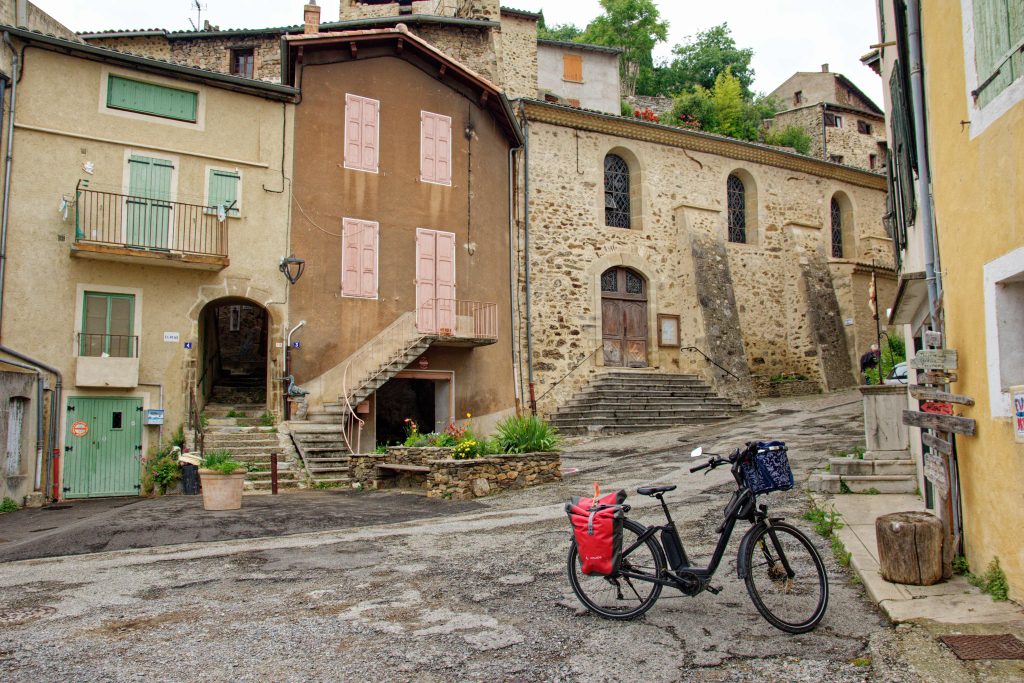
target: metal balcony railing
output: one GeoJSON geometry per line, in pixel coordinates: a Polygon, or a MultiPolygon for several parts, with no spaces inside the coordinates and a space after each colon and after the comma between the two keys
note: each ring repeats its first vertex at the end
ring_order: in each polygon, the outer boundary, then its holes
{"type": "Polygon", "coordinates": [[[498,309],[495,303],[448,299],[432,299],[423,304],[418,311],[418,329],[423,334],[436,334],[443,337],[454,337],[463,339],[494,340],[498,339],[498,309]]]}
{"type": "Polygon", "coordinates": [[[79,357],[99,357],[138,358],[139,336],[102,334],[96,334],[78,333],[78,341],[79,357]]]}
{"type": "Polygon", "coordinates": [[[76,192],[75,213],[76,243],[87,243],[153,251],[161,251],[210,256],[228,257],[228,223],[215,207],[203,206],[87,189],[80,186],[76,192]]]}

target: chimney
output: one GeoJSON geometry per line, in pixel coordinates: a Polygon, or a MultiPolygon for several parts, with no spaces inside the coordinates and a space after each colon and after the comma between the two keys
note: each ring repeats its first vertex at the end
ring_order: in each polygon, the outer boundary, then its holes
{"type": "Polygon", "coordinates": [[[824,63],[823,65],[822,63],[821,69],[822,73],[829,73],[829,65],[828,63],[824,63]]]}
{"type": "Polygon", "coordinates": [[[309,4],[306,4],[304,8],[304,34],[315,34],[319,32],[320,18],[321,9],[317,5],[315,0],[310,0],[309,4]]]}

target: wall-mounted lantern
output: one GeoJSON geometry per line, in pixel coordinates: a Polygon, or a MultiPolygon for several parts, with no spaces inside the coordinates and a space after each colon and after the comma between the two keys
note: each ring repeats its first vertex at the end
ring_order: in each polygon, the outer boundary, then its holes
{"type": "Polygon", "coordinates": [[[305,260],[296,257],[292,254],[280,261],[279,269],[293,286],[302,275],[305,269],[305,260]]]}

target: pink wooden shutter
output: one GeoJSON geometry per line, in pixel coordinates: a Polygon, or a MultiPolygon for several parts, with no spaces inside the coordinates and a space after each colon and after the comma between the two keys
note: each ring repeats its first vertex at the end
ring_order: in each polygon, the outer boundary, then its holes
{"type": "Polygon", "coordinates": [[[378,168],[379,128],[379,101],[364,98],[362,110],[362,168],[368,171],[377,172],[378,168]]]}
{"type": "Polygon", "coordinates": [[[361,98],[350,94],[346,94],[346,100],[345,115],[346,119],[345,132],[345,167],[360,169],[362,161],[362,112],[363,108],[361,98]]]}
{"type": "Polygon", "coordinates": [[[360,241],[359,237],[360,221],[348,218],[344,218],[343,224],[342,285],[342,295],[352,297],[360,295],[360,241]]]}
{"type": "Polygon", "coordinates": [[[371,298],[377,298],[377,273],[379,224],[375,222],[362,222],[362,230],[360,234],[360,296],[371,298]]]}
{"type": "Polygon", "coordinates": [[[454,331],[456,326],[455,315],[455,301],[456,297],[455,276],[455,234],[437,231],[436,236],[436,283],[435,288],[438,304],[436,312],[437,327],[454,331]]]}
{"type": "Polygon", "coordinates": [[[451,117],[436,115],[436,161],[435,182],[451,185],[451,117]]]}
{"type": "Polygon", "coordinates": [[[436,116],[428,112],[421,112],[421,179],[429,182],[436,182],[436,116]]]}
{"type": "Polygon", "coordinates": [[[435,283],[435,261],[436,235],[434,231],[417,229],[417,271],[416,275],[417,307],[417,326],[420,331],[426,333],[437,331],[434,313],[435,283]]]}

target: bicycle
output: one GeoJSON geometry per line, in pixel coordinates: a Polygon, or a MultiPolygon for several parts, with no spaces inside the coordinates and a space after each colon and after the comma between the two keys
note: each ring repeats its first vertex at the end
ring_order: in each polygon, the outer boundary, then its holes
{"type": "MultiPolygon", "coordinates": [[[[737,521],[749,521],[752,525],[741,541],[737,558],[737,569],[757,610],[774,627],[792,634],[805,633],[815,628],[825,614],[829,595],[828,580],[821,557],[810,540],[797,528],[769,515],[767,505],[757,503],[757,494],[749,487],[742,466],[753,462],[759,445],[753,443],[725,458],[712,454],[707,463],[690,469],[692,473],[729,464],[738,486],[725,510],[725,519],[717,529],[719,540],[707,568],[691,565],[663,495],[676,489],[675,485],[644,486],[637,489],[637,494],[655,497],[660,502],[667,521],[665,525],[648,527],[627,517],[623,519],[623,540],[618,569],[609,575],[582,574],[575,537],[569,549],[567,569],[573,591],[588,610],[604,618],[626,621],[641,616],[653,606],[666,585],[692,597],[706,591],[717,595],[721,589],[712,586],[711,581],[723,557],[737,521]]],[[[690,457],[701,457],[703,450],[698,447],[690,457]]],[[[630,506],[622,505],[623,512],[629,512],[630,506]]]]}

